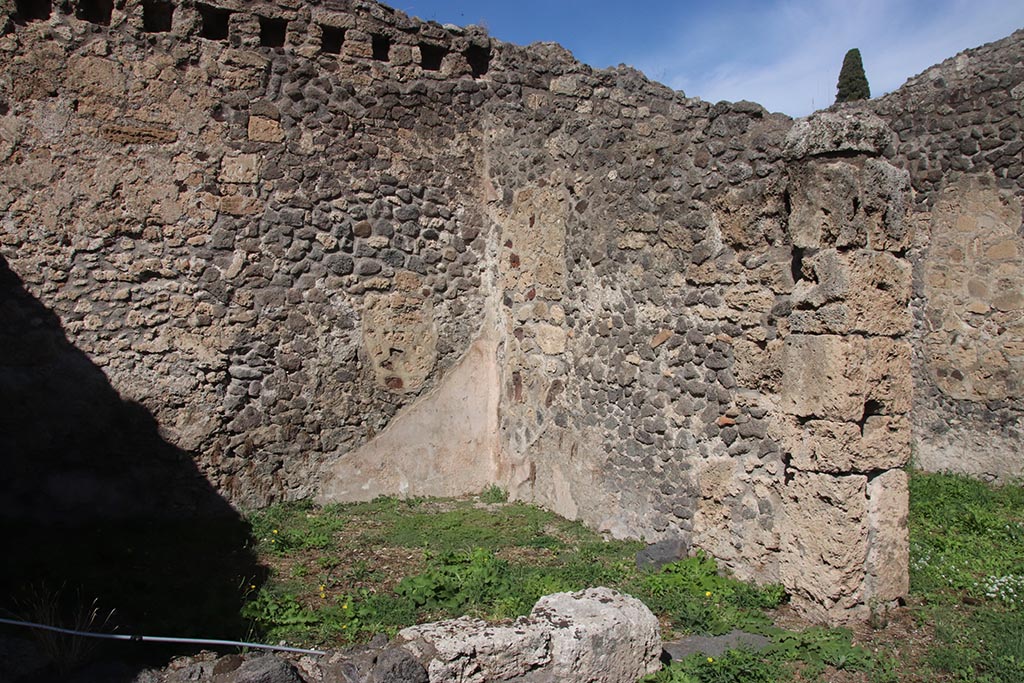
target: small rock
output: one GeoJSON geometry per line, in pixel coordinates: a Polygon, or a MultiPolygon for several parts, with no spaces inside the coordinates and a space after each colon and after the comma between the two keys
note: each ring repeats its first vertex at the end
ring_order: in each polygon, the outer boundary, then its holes
{"type": "Polygon", "coordinates": [[[744,648],[759,651],[771,643],[770,639],[764,636],[745,632],[738,630],[734,630],[727,634],[718,636],[690,636],[663,644],[663,661],[667,663],[698,653],[713,657],[719,656],[731,649],[744,648]]]}
{"type": "Polygon", "coordinates": [[[246,661],[234,671],[228,679],[231,683],[304,683],[292,665],[285,661],[273,655],[263,655],[246,661]]]}
{"type": "Polygon", "coordinates": [[[429,678],[426,669],[413,655],[404,649],[395,647],[386,650],[378,657],[369,678],[370,683],[428,683],[429,678]]]}
{"type": "Polygon", "coordinates": [[[647,569],[656,571],[668,564],[684,559],[689,555],[690,543],[683,539],[678,538],[660,541],[649,545],[636,553],[636,565],[638,569],[647,569]]]}

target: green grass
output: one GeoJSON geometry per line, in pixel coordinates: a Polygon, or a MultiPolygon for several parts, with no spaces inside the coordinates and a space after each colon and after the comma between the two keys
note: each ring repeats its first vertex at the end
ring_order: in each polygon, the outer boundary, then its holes
{"type": "Polygon", "coordinates": [[[603,584],[643,599],[673,634],[722,634],[738,628],[768,636],[772,644],[758,654],[735,649],[719,657],[691,656],[646,679],[652,683],[744,683],[823,680],[838,671],[857,672],[855,680],[885,683],[901,680],[1019,683],[1024,676],[1024,489],[1014,486],[995,488],[957,476],[913,473],[910,479],[911,598],[908,608],[930,640],[914,650],[914,661],[904,661],[882,630],[874,652],[854,644],[850,631],[812,627],[790,632],[773,626],[772,612],[786,597],[780,586],[759,587],[736,581],[702,553],[652,572],[637,570],[634,559],[640,543],[606,540],[589,529],[532,506],[507,502],[501,489],[489,490],[471,500],[393,499],[320,508],[304,503],[282,504],[254,514],[251,518],[258,556],[269,568],[269,580],[248,592],[242,613],[263,638],[323,646],[362,640],[381,632],[392,634],[413,623],[468,614],[496,621],[527,614],[539,596],[603,584]]]}
{"type": "Polygon", "coordinates": [[[914,473],[910,480],[911,593],[920,601],[920,622],[935,625],[935,641],[925,664],[948,680],[987,683],[1017,683],[1024,680],[1024,507],[1024,488],[1017,486],[994,487],[957,475],[914,473]]]}
{"type": "Polygon", "coordinates": [[[848,632],[811,629],[800,634],[775,628],[766,613],[787,598],[780,585],[757,587],[733,579],[702,552],[653,572],[636,569],[635,556],[642,543],[606,540],[585,527],[533,506],[503,502],[504,492],[490,489],[472,500],[390,499],[318,509],[306,503],[282,504],[253,514],[251,521],[260,554],[271,569],[269,581],[252,591],[242,612],[263,639],[326,647],[366,639],[377,632],[392,634],[410,624],[468,614],[498,622],[527,614],[540,596],[601,585],[614,588],[642,599],[675,634],[723,634],[737,628],[763,633],[774,640],[768,652],[757,655],[736,651],[717,659],[693,658],[663,671],[653,681],[738,681],[783,680],[797,663],[808,671],[823,671],[825,666],[867,669],[875,662],[867,652],[851,644],[848,632]]]}

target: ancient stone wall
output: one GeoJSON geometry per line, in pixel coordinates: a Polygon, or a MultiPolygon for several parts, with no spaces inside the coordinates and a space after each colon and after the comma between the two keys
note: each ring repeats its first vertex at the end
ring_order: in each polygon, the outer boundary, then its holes
{"type": "MultiPolygon", "coordinates": [[[[323,501],[361,500],[380,495],[451,495],[478,491],[491,483],[621,537],[680,538],[715,555],[743,578],[784,582],[800,608],[822,620],[847,620],[906,593],[906,484],[901,468],[909,455],[910,359],[909,176],[881,157],[893,142],[884,121],[865,112],[825,113],[797,123],[747,102],[710,105],[648,81],[630,68],[594,71],[554,44],[516,47],[491,40],[481,31],[424,23],[370,2],[54,3],[0,0],[8,21],[0,46],[0,257],[12,275],[5,317],[50,327],[58,339],[43,361],[25,352],[0,358],[5,396],[53,394],[54,379],[72,360],[150,414],[162,440],[179,450],[222,495],[241,508],[312,495],[323,501]]],[[[13,405],[3,431],[21,477],[0,484],[3,515],[37,515],[88,471],[93,483],[69,508],[84,514],[116,484],[123,467],[90,468],[109,459],[108,441],[83,428],[63,436],[54,423],[87,424],[96,417],[83,400],[41,417],[28,401],[13,405]],[[40,485],[53,471],[68,480],[62,490],[40,485]]],[[[104,512],[133,515],[164,505],[152,481],[104,512]]],[[[152,453],[127,449],[115,461],[146,472],[152,453]]]]}
{"type": "Polygon", "coordinates": [[[484,239],[474,195],[480,146],[471,123],[482,99],[465,56],[482,37],[426,25],[414,35],[380,6],[367,6],[363,13],[321,14],[317,7],[266,5],[243,13],[184,3],[175,6],[169,32],[147,29],[145,3],[130,3],[104,26],[53,9],[49,19],[19,24],[4,38],[3,139],[3,255],[36,296],[56,312],[69,336],[112,379],[121,395],[149,407],[169,439],[198,458],[205,475],[237,505],[252,506],[315,493],[318,468],[329,454],[348,451],[382,431],[397,411],[430,387],[464,352],[482,324],[484,239]],[[287,23],[283,47],[264,45],[263,18],[287,23]],[[420,41],[449,52],[435,70],[421,67],[420,41]],[[203,38],[212,28],[211,12],[228,20],[225,40],[203,38]],[[391,42],[386,60],[374,59],[373,41],[391,42]],[[327,44],[328,30],[337,31],[342,44],[327,44]]]}
{"type": "Polygon", "coordinates": [[[1024,188],[1024,30],[1005,39],[955,56],[909,80],[903,87],[868,106],[891,124],[898,137],[888,155],[894,164],[909,170],[917,199],[918,237],[909,253],[914,262],[914,359],[915,401],[912,413],[917,464],[926,469],[955,471],[991,479],[1006,480],[1024,475],[1022,419],[1024,415],[1024,389],[1020,382],[1024,365],[1024,274],[1021,203],[1024,188]]]}

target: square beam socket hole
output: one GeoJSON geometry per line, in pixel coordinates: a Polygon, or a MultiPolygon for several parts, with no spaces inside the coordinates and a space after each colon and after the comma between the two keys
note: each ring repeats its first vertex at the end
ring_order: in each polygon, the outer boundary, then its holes
{"type": "Polygon", "coordinates": [[[282,19],[268,18],[259,16],[260,34],[260,45],[264,47],[277,48],[285,46],[287,32],[287,20],[282,19]]]}
{"type": "Polygon", "coordinates": [[[76,13],[77,18],[96,24],[110,25],[113,7],[113,0],[79,0],[76,13]]]}
{"type": "Polygon", "coordinates": [[[172,27],[172,23],[174,7],[172,3],[166,0],[147,0],[143,2],[143,28],[145,32],[153,33],[170,32],[172,27]]]}
{"type": "Polygon", "coordinates": [[[343,47],[345,35],[345,30],[342,28],[327,26],[321,26],[321,51],[330,54],[340,54],[343,47]]]}
{"type": "Polygon", "coordinates": [[[200,37],[213,40],[227,40],[228,36],[229,22],[231,11],[203,4],[197,4],[196,7],[200,15],[201,24],[200,37]]]}
{"type": "Polygon", "coordinates": [[[21,23],[31,21],[48,20],[52,12],[52,3],[48,0],[15,0],[15,21],[21,23]]]}

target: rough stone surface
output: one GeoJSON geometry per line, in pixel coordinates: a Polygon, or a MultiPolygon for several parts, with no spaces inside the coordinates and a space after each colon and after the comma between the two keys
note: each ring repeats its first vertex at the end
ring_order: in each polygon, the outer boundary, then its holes
{"type": "Polygon", "coordinates": [[[291,664],[273,655],[263,655],[265,656],[247,660],[231,673],[223,677],[224,683],[303,683],[303,680],[291,664]]]}
{"type": "Polygon", "coordinates": [[[657,619],[641,601],[606,588],[592,588],[576,593],[562,593],[541,597],[529,615],[508,626],[491,626],[482,621],[467,617],[406,628],[399,633],[397,642],[426,666],[431,683],[478,683],[504,681],[590,681],[596,683],[630,683],[660,668],[661,641],[657,619]]]}
{"type": "Polygon", "coordinates": [[[550,633],[544,628],[522,621],[510,626],[492,626],[481,620],[464,617],[458,619],[414,626],[398,632],[398,642],[422,663],[426,669],[431,683],[482,683],[490,681],[522,680],[551,664],[550,633]]]}
{"type": "Polygon", "coordinates": [[[786,137],[784,151],[791,158],[811,157],[846,152],[856,152],[874,154],[881,154],[890,143],[892,131],[884,120],[868,111],[851,107],[819,112],[796,122],[786,137]]]}
{"type": "Polygon", "coordinates": [[[867,493],[868,498],[867,519],[870,538],[866,563],[867,579],[865,588],[879,604],[891,603],[907,595],[909,588],[909,546],[906,520],[908,515],[907,474],[900,469],[892,469],[869,479],[867,493]]]}
{"type": "Polygon", "coordinates": [[[868,551],[868,522],[867,477],[862,475],[837,475],[798,471],[786,486],[783,513],[781,579],[791,592],[791,603],[815,618],[826,622],[847,617],[852,613],[861,618],[867,617],[868,602],[864,593],[865,567],[868,551]],[[807,534],[805,529],[815,528],[816,534],[807,534]]]}
{"type": "Polygon", "coordinates": [[[379,436],[330,465],[324,472],[319,500],[326,503],[371,500],[387,490],[402,496],[454,496],[470,491],[481,491],[497,478],[498,403],[497,398],[498,375],[495,343],[479,339],[470,348],[464,359],[430,392],[397,417],[379,436]]]}
{"type": "Polygon", "coordinates": [[[560,593],[542,597],[531,610],[530,619],[546,625],[550,630],[551,661],[549,675],[554,680],[607,681],[631,682],[660,669],[661,637],[657,619],[643,603],[636,599],[607,588],[593,588],[575,593],[560,593]]]}
{"type": "Polygon", "coordinates": [[[998,478],[1020,471],[1019,331],[1022,33],[947,61],[879,100],[839,107],[796,122],[749,102],[711,104],[658,85],[628,67],[594,71],[554,44],[524,48],[492,40],[479,28],[437,27],[367,1],[261,3],[260,10],[288,22],[284,46],[263,46],[254,8],[236,0],[212,3],[233,12],[225,38],[210,39],[194,3],[178,4],[169,32],[147,32],[142,1],[115,3],[109,24],[93,24],[55,5],[48,19],[24,21],[6,0],[0,14],[0,394],[19,397],[0,417],[0,452],[13,454],[0,490],[3,518],[184,516],[313,496],[326,500],[474,492],[492,484],[621,538],[688,539],[745,579],[784,582],[808,613],[839,621],[896,590],[869,556],[899,558],[900,524],[871,510],[900,507],[876,490],[906,461],[914,438],[928,467],[949,467],[972,450],[995,455],[963,468],[998,478]],[[449,50],[439,65],[422,61],[421,39],[449,50]],[[323,40],[329,27],[345,30],[342,46],[323,40]],[[374,35],[391,41],[387,57],[373,51],[374,35]]]}

